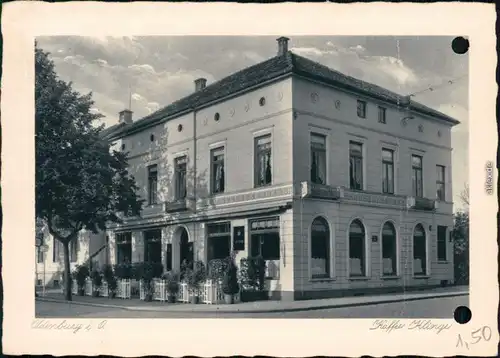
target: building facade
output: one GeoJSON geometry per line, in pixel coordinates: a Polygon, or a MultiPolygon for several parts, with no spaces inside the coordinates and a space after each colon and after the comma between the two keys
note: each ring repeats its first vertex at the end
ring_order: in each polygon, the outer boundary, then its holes
{"type": "Polygon", "coordinates": [[[459,121],[384,89],[349,77],[288,51],[288,38],[279,38],[277,56],[207,86],[205,79],[196,80],[194,93],[140,120],[133,121],[131,111],[120,112],[120,123],[105,131],[114,149],[128,152],[130,171],[139,186],[145,205],[140,217],[124,217],[124,223],[108,227],[110,263],[150,261],[162,263],[165,270],[179,270],[183,259],[208,261],[235,253],[237,265],[243,257],[262,255],[267,263],[266,283],[272,297],[289,300],[336,296],[362,291],[441,285],[453,281],[453,247],[451,232],[453,221],[451,166],[451,129],[459,121]]]}

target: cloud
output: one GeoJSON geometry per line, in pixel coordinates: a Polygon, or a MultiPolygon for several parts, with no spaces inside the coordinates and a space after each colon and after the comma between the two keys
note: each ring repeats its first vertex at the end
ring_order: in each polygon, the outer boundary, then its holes
{"type": "Polygon", "coordinates": [[[145,72],[151,74],[156,74],[156,72],[155,70],[151,65],[147,64],[137,65],[135,64],[128,67],[128,68],[134,71],[141,72],[145,72]]]}
{"type": "Polygon", "coordinates": [[[146,99],[139,94],[137,93],[133,93],[132,96],[131,96],[133,100],[138,101],[146,101],[146,99]]]}

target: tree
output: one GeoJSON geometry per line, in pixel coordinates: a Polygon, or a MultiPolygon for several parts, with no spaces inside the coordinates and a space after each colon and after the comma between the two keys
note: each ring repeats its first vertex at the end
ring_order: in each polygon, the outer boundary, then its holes
{"type": "Polygon", "coordinates": [[[454,239],[454,261],[455,283],[458,284],[469,284],[469,213],[465,211],[455,213],[454,218],[453,241],[454,239]]]}
{"type": "Polygon", "coordinates": [[[84,229],[96,233],[106,228],[108,222],[121,222],[118,212],[139,216],[142,206],[142,201],[137,194],[137,188],[134,178],[129,175],[126,153],[110,151],[110,144],[100,136],[103,126],[93,125],[102,115],[89,112],[93,104],[92,93],[82,95],[72,89],[72,84],[60,80],[47,53],[35,45],[35,99],[36,111],[35,115],[36,147],[36,217],[44,221],[50,234],[64,245],[64,278],[66,299],[71,301],[69,250],[69,243],[78,237],[79,232],[84,229]]]}
{"type": "Polygon", "coordinates": [[[467,183],[465,183],[464,188],[460,194],[460,199],[465,207],[468,209],[469,205],[469,184],[467,183]]]}

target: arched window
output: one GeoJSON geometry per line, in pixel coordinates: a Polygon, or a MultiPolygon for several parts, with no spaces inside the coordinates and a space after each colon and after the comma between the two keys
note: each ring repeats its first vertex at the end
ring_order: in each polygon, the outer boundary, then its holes
{"type": "Polygon", "coordinates": [[[311,233],[311,270],[312,278],[330,277],[330,230],[327,222],[323,217],[318,217],[312,222],[311,233]]]}
{"type": "Polygon", "coordinates": [[[396,231],[393,224],[389,222],[386,222],[383,227],[382,232],[382,248],[383,270],[383,276],[397,275],[397,250],[396,231]]]}
{"type": "Polygon", "coordinates": [[[365,230],[363,225],[360,220],[354,220],[351,224],[349,230],[349,258],[350,276],[366,276],[366,264],[365,241],[365,230]]]}
{"type": "Polygon", "coordinates": [[[427,259],[426,240],[426,236],[425,231],[422,225],[418,224],[415,228],[413,238],[413,257],[414,275],[427,275],[427,259]]]}

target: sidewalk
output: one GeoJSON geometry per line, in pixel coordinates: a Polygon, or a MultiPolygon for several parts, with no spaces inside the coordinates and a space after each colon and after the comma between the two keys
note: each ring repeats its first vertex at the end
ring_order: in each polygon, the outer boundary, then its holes
{"type": "Polygon", "coordinates": [[[440,288],[424,291],[401,294],[386,294],[374,296],[361,296],[325,299],[294,301],[263,301],[239,303],[230,305],[226,304],[219,304],[219,305],[175,303],[176,304],[155,301],[151,302],[145,302],[138,299],[111,299],[103,297],[77,296],[73,296],[73,301],[69,302],[65,301],[62,293],[54,293],[48,294],[44,297],[37,297],[36,301],[55,302],[59,302],[62,304],[70,304],[130,310],[134,311],[181,312],[212,313],[216,312],[225,313],[254,313],[277,312],[286,312],[328,309],[340,307],[350,307],[375,304],[388,303],[443,297],[462,296],[470,294],[467,286],[454,287],[440,288]]]}

